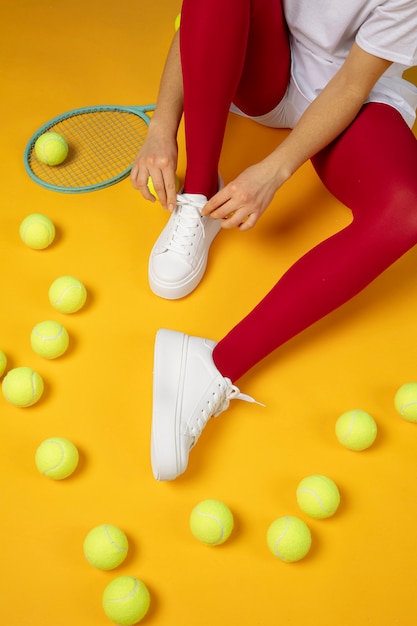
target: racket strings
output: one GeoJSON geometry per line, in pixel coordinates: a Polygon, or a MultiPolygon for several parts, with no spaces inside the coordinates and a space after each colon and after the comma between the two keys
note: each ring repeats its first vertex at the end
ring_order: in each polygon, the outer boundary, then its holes
{"type": "Polygon", "coordinates": [[[96,186],[114,179],[114,183],[126,175],[126,170],[130,169],[137,154],[146,137],[148,127],[145,121],[139,116],[131,112],[111,110],[82,113],[66,118],[51,126],[48,130],[56,132],[65,138],[69,146],[69,154],[65,162],[58,166],[51,167],[40,162],[36,157],[33,144],[29,157],[29,166],[35,176],[43,182],[58,187],[75,189],[96,186]]]}

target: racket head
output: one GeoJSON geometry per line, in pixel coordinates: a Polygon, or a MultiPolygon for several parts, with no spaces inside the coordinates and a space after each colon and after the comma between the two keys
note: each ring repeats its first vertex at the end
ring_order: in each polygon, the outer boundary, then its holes
{"type": "Polygon", "coordinates": [[[155,109],[155,105],[133,106],[102,105],[72,109],[50,120],[38,129],[28,141],[24,155],[24,165],[29,176],[38,184],[50,190],[65,193],[83,193],[102,189],[121,181],[129,175],[136,156],[146,137],[150,119],[147,113],[155,109]],[[40,136],[49,131],[58,132],[67,142],[70,150],[66,159],[61,165],[50,166],[40,162],[35,153],[35,143],[40,136]]]}

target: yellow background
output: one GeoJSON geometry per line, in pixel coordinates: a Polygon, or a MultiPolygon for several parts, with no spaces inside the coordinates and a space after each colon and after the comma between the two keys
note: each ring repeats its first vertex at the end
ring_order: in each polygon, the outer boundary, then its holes
{"type": "MultiPolygon", "coordinates": [[[[242,390],[266,404],[266,408],[236,402],[226,414],[211,422],[191,457],[188,472],[174,483],[158,484],[152,477],[149,458],[153,340],[159,326],[218,339],[247,312],[301,253],[349,221],[349,213],[324,190],[307,163],[280,192],[258,226],[248,233],[224,232],[214,243],[206,277],[197,291],[186,299],[172,303],[154,297],[147,285],[147,255],[168,216],[158,206],[145,202],[127,181],[91,195],[67,195],[50,192],[34,184],[24,172],[23,153],[27,140],[42,123],[65,110],[94,103],[140,104],[153,102],[179,4],[178,0],[97,1],[6,0],[2,3],[0,180],[1,184],[0,252],[1,270],[0,346],[9,356],[9,366],[30,365],[43,375],[47,389],[39,405],[23,410],[11,406],[0,396],[2,447],[0,456],[1,550],[0,622],[9,626],[104,626],[109,622],[101,610],[101,595],[106,584],[118,574],[135,574],[148,585],[152,598],[151,610],[143,623],[171,626],[253,624],[413,626],[416,622],[417,538],[416,427],[396,415],[392,399],[400,384],[416,379],[417,250],[411,251],[353,301],[288,344],[238,382],[242,390]],[[314,547],[304,562],[284,564],[269,554],[264,537],[271,521],[284,514],[300,515],[311,527],[314,547]],[[216,549],[203,546],[191,536],[187,522],[193,505],[205,498],[222,498],[234,512],[236,524],[231,541],[216,549]],[[84,559],[81,546],[88,531],[101,522],[119,525],[129,536],[131,551],[123,566],[112,572],[95,571],[84,559]],[[343,500],[337,516],[325,521],[308,520],[297,508],[294,491],[300,479],[312,473],[328,474],[338,483],[343,500]],[[54,482],[39,475],[33,463],[38,443],[50,436],[67,436],[80,448],[80,469],[66,481],[54,482]],[[333,431],[338,414],[355,407],[371,412],[380,426],[377,442],[368,452],[354,453],[339,447],[333,431]],[[46,361],[32,353],[28,339],[34,323],[51,318],[63,322],[72,337],[69,353],[55,361],[46,361]],[[54,312],[46,296],[51,280],[62,274],[76,275],[87,285],[89,296],[86,309],[70,317],[54,312]],[[54,220],[58,234],[53,246],[43,252],[25,248],[18,236],[19,222],[30,212],[44,212],[54,220]]],[[[271,149],[286,133],[257,127],[244,119],[230,119],[221,170],[226,180],[271,149]]],[[[184,173],[183,131],[179,175],[184,173]]]]}

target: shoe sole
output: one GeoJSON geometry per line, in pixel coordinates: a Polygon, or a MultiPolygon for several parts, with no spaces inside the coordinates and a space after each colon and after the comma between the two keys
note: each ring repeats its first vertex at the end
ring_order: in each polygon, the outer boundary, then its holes
{"type": "Polygon", "coordinates": [[[196,268],[191,272],[187,278],[182,281],[173,284],[160,281],[156,275],[152,272],[151,262],[157,243],[151,251],[148,269],[148,279],[151,290],[156,295],[165,299],[172,300],[183,298],[191,293],[198,285],[201,281],[205,273],[207,265],[209,249],[215,238],[221,229],[221,225],[214,223],[211,225],[208,217],[205,224],[206,232],[206,251],[201,257],[200,262],[196,268]],[[208,226],[212,226],[211,230],[208,226]]]}
{"type": "Polygon", "coordinates": [[[181,396],[179,392],[182,388],[182,379],[184,368],[184,355],[186,351],[186,334],[162,329],[157,331],[154,353],[153,398],[151,439],[151,459],[152,469],[155,479],[159,481],[175,479],[182,472],[180,455],[181,451],[179,427],[181,400],[181,396]]]}

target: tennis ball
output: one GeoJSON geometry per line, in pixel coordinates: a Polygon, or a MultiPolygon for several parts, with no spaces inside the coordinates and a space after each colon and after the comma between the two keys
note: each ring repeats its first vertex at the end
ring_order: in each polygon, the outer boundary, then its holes
{"type": "Polygon", "coordinates": [[[223,503],[217,500],[208,499],[201,502],[195,506],[191,513],[190,520],[190,529],[195,538],[205,544],[214,546],[224,543],[229,537],[233,529],[234,521],[233,516],[229,508],[223,503]]]}
{"type": "Polygon", "coordinates": [[[109,524],[105,524],[96,527],[91,530],[86,537],[83,545],[84,555],[89,563],[98,569],[103,570],[110,570],[115,568],[121,564],[127,556],[128,548],[128,541],[124,532],[117,527],[109,524]]]}
{"type": "Polygon", "coordinates": [[[111,620],[120,626],[131,626],[141,620],[147,614],[150,604],[150,594],[145,584],[140,580],[133,576],[121,576],[116,578],[108,584],[104,591],[102,599],[102,603],[105,614],[111,620]]]}
{"type": "Polygon", "coordinates": [[[61,276],[54,281],[50,286],[48,294],[51,305],[57,310],[63,313],[74,313],[80,310],[85,304],[87,296],[87,292],[85,287],[81,281],[74,277],[70,276],[61,276]]]}
{"type": "MultiPolygon", "coordinates": [[[[152,179],[149,175],[147,185],[149,190],[151,194],[157,198],[158,198],[158,196],[155,190],[152,179]]],[[[175,175],[175,181],[176,191],[178,192],[180,188],[180,181],[177,175],[175,175]]]]}
{"type": "Polygon", "coordinates": [[[312,475],[302,480],[297,487],[296,495],[298,504],[302,511],[311,517],[318,519],[322,519],[327,518],[335,514],[340,503],[340,496],[338,488],[334,482],[330,478],[320,475],[312,475]]]}
{"type": "Polygon", "coordinates": [[[41,398],[44,388],[43,380],[37,372],[28,367],[18,367],[9,371],[5,377],[2,384],[2,391],[5,398],[10,404],[19,407],[28,407],[34,404],[41,398]]]}
{"type": "Polygon", "coordinates": [[[409,382],[411,383],[406,383],[400,387],[396,393],[394,400],[394,404],[397,411],[406,421],[417,423],[417,382],[409,382]]]}
{"type": "Polygon", "coordinates": [[[49,478],[56,480],[65,479],[73,473],[78,465],[79,455],[77,448],[72,442],[64,438],[53,438],[43,441],[37,449],[35,457],[36,466],[40,473],[49,478]]]}
{"type": "Polygon", "coordinates": [[[36,140],[34,149],[37,157],[41,162],[50,166],[60,165],[67,158],[68,152],[68,145],[66,141],[62,136],[55,132],[47,132],[43,134],[36,140]]]}
{"type": "Polygon", "coordinates": [[[180,13],[176,16],[174,24],[175,30],[176,32],[180,27],[181,17],[181,13],[180,13]]]}
{"type": "Polygon", "coordinates": [[[369,413],[361,410],[351,410],[342,414],[338,419],[335,427],[337,439],[345,448],[356,451],[361,451],[370,447],[375,441],[377,434],[377,426],[375,421],[369,413]]]}
{"type": "Polygon", "coordinates": [[[55,228],[54,224],[50,218],[42,214],[34,213],[24,218],[20,225],[19,232],[22,241],[30,248],[37,250],[41,250],[46,248],[54,241],[55,235],[55,228]]]}
{"type": "Polygon", "coordinates": [[[69,336],[67,331],[60,323],[53,321],[44,321],[37,324],[33,329],[31,333],[30,340],[32,348],[38,355],[48,359],[54,359],[64,354],[68,348],[69,342],[69,336]]]}
{"type": "Polygon", "coordinates": [[[0,377],[3,375],[7,366],[7,358],[5,353],[1,350],[0,351],[0,377]]]}
{"type": "Polygon", "coordinates": [[[301,519],[293,516],[285,516],[277,519],[269,526],[267,533],[267,544],[272,554],[277,557],[286,562],[293,562],[298,561],[305,557],[310,549],[312,541],[310,529],[301,519]]]}

